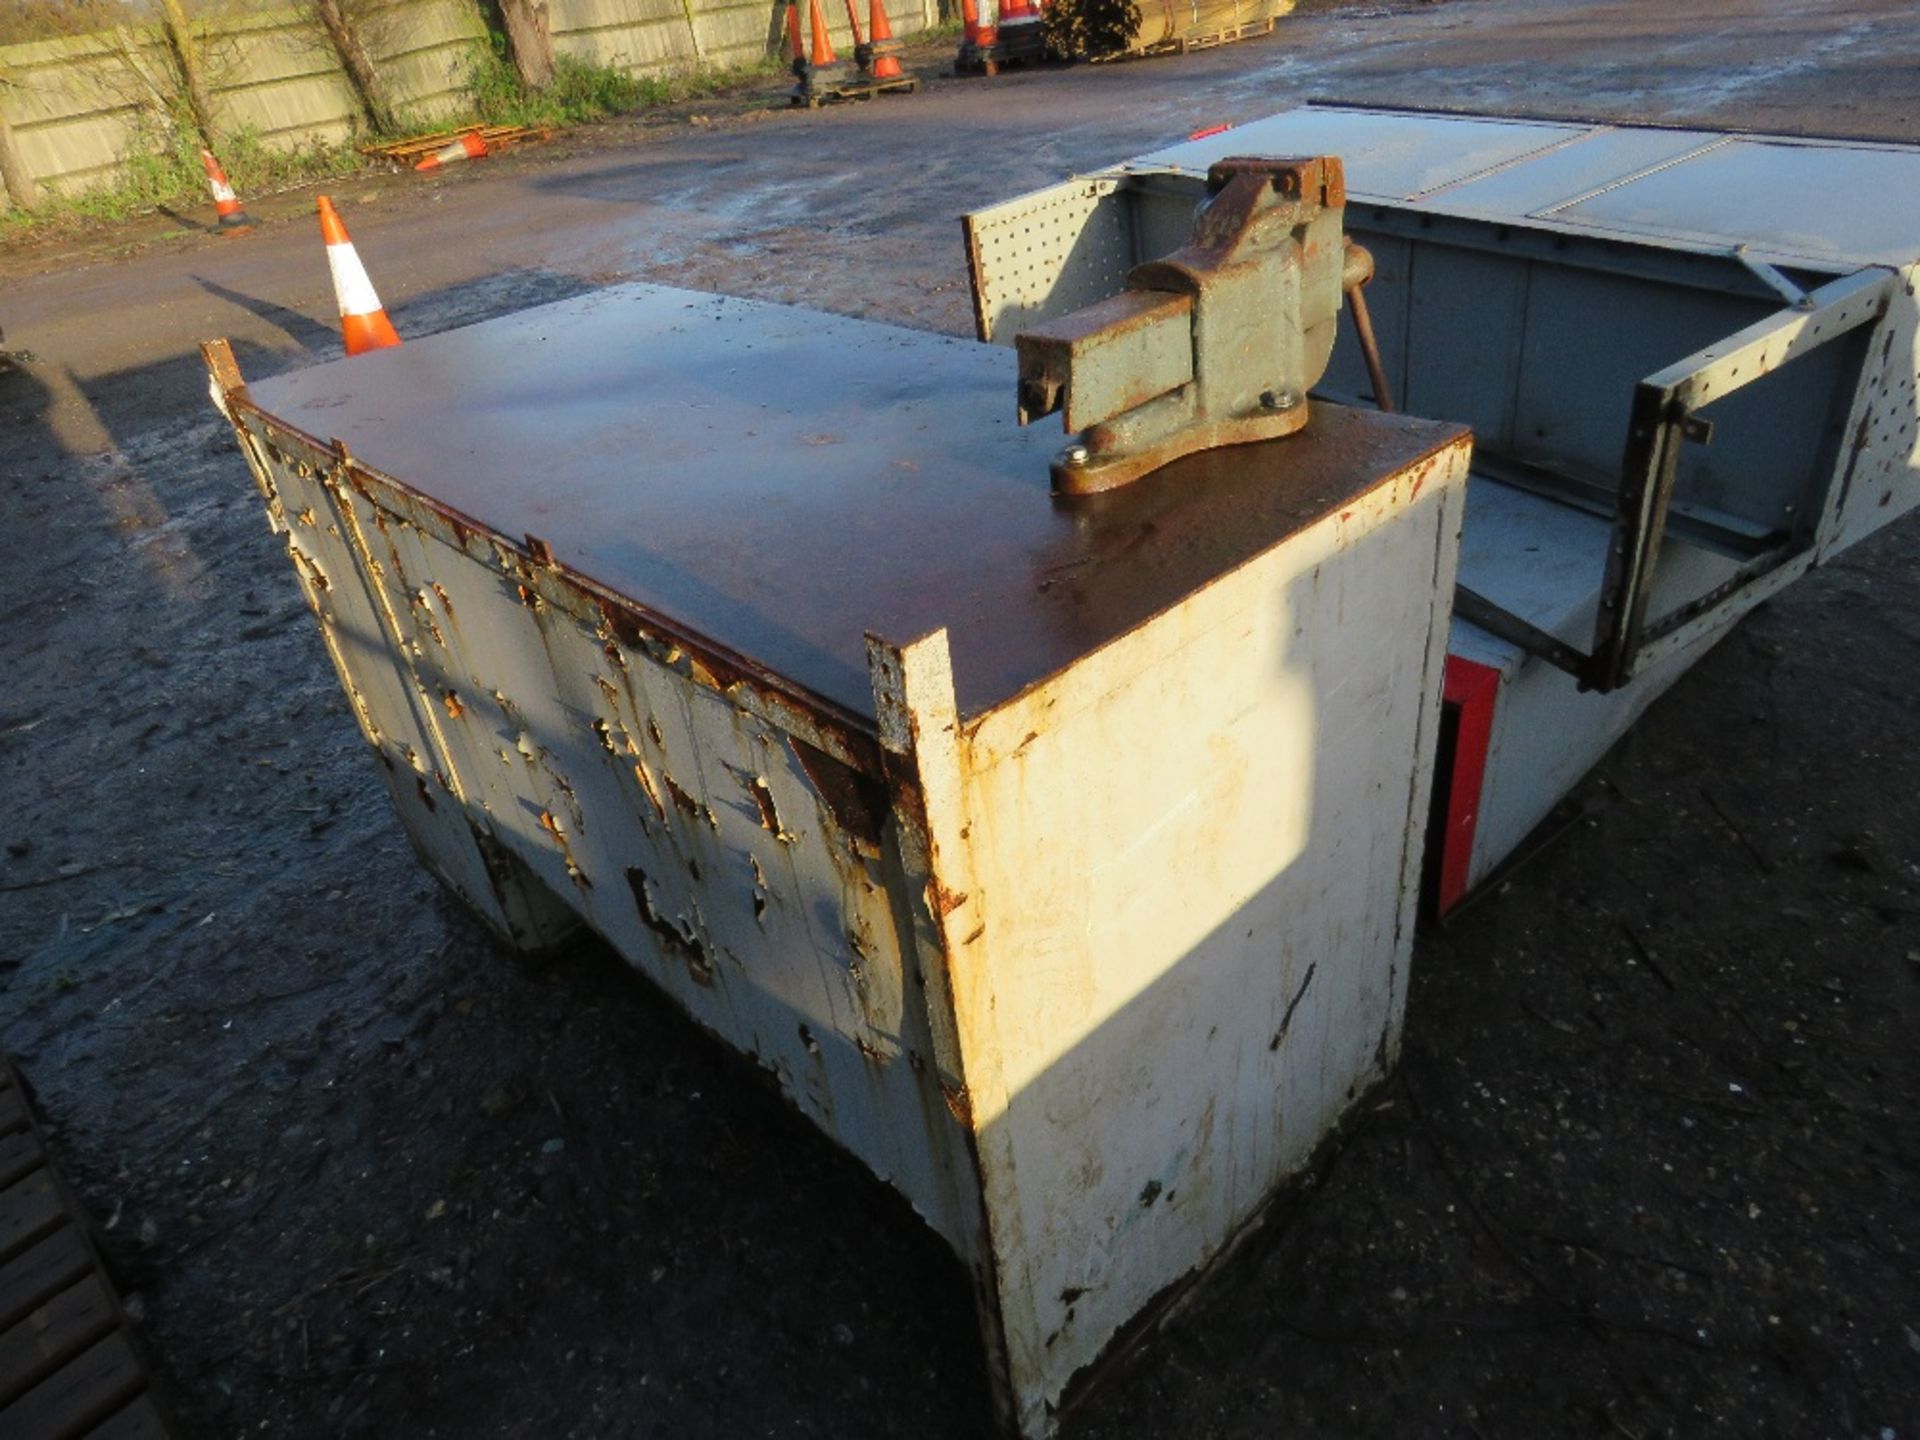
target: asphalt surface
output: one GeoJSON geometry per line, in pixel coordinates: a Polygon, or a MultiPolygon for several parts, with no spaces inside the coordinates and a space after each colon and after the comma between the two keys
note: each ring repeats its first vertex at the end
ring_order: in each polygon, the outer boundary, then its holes
{"type": "MultiPolygon", "coordinates": [[[[497,951],[424,874],[400,835],[241,462],[207,404],[196,342],[227,334],[254,378],[340,353],[307,191],[249,202],[262,225],[240,241],[168,217],[0,254],[0,326],[27,363],[0,378],[0,495],[11,541],[0,575],[0,1044],[19,1058],[137,1308],[185,1435],[959,1436],[982,1431],[984,1384],[963,1277],[913,1215],[598,948],[532,966],[497,951]]],[[[1910,523],[1855,551],[1752,616],[1581,787],[1584,818],[1454,925],[1419,942],[1403,1066],[1330,1164],[1068,1427],[1069,1435],[1914,1435],[1920,1427],[1915,1021],[1920,1020],[1920,535],[1910,523]]],[[[1452,1],[1317,7],[1264,39],[1172,60],[957,81],[851,110],[791,115],[751,96],[613,124],[429,179],[370,176],[332,189],[401,332],[417,335],[639,277],[965,333],[971,325],[957,215],[1064,175],[1312,97],[1910,139],[1920,133],[1920,17],[1905,3],[1452,1]]]]}

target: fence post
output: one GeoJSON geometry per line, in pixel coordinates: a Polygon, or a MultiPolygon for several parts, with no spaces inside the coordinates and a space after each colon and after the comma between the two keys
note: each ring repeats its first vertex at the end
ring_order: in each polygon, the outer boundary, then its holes
{"type": "Polygon", "coordinates": [[[544,91],[552,84],[554,69],[549,15],[546,0],[492,0],[504,30],[510,56],[520,83],[529,90],[544,91]]]}

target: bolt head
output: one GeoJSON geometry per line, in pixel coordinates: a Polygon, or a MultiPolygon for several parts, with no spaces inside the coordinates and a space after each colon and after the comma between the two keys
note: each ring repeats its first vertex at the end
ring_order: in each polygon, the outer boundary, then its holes
{"type": "Polygon", "coordinates": [[[1087,465],[1092,457],[1087,445],[1077,443],[1065,447],[1060,453],[1059,459],[1062,464],[1075,468],[1087,465]]]}

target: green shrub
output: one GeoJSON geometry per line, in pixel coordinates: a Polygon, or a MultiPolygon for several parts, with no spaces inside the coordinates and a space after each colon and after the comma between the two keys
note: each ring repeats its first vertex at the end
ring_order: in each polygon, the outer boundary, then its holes
{"type": "Polygon", "coordinates": [[[553,84],[543,93],[523,89],[507,55],[504,38],[493,33],[488,46],[470,68],[467,79],[473,117],[484,124],[556,127],[593,121],[655,105],[673,103],[727,91],[774,74],[783,68],[776,58],[737,68],[702,67],[663,76],[633,77],[617,67],[598,65],[566,55],[555,56],[553,84]]]}
{"type": "MultiPolygon", "coordinates": [[[[314,180],[350,173],[363,167],[366,162],[355,147],[358,136],[334,145],[314,139],[290,146],[268,145],[258,131],[248,127],[230,136],[222,162],[235,189],[243,201],[251,194],[265,194],[314,180]]],[[[198,181],[204,190],[205,182],[203,172],[198,181]]]]}
{"type": "MultiPolygon", "coordinates": [[[[200,151],[202,143],[183,109],[171,116],[145,110],[135,118],[132,137],[120,162],[116,179],[109,185],[69,195],[50,189],[47,205],[34,216],[16,208],[0,215],[0,238],[17,237],[33,231],[68,228],[85,221],[115,221],[169,207],[192,211],[211,202],[200,151]]],[[[331,145],[315,142],[287,149],[268,144],[255,128],[243,128],[229,136],[220,159],[241,201],[304,182],[351,171],[365,163],[350,144],[331,145]]]]}
{"type": "Polygon", "coordinates": [[[544,93],[524,90],[506,54],[504,38],[495,33],[469,70],[467,82],[475,119],[490,125],[562,126],[602,118],[638,107],[643,101],[642,86],[619,70],[593,65],[568,56],[556,56],[553,83],[544,93]]]}

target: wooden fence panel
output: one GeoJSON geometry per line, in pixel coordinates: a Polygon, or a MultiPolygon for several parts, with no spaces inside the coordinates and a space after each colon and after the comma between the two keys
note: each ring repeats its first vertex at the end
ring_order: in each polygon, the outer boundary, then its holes
{"type": "Polygon", "coordinates": [[[674,69],[689,69],[705,58],[698,52],[687,6],[680,0],[550,0],[549,9],[555,53],[641,75],[658,74],[674,69]]]}
{"type": "MultiPolygon", "coordinates": [[[[144,26],[111,36],[87,35],[0,47],[0,104],[28,170],[54,193],[77,193],[124,178],[126,158],[151,144],[166,122],[155,107],[153,81],[165,91],[172,64],[158,31],[144,26]]],[[[307,10],[289,6],[219,20],[206,47],[210,88],[229,125],[286,148],[349,140],[366,122],[337,57],[307,10]]],[[[549,0],[555,53],[643,75],[681,72],[700,66],[738,66],[784,51],[784,0],[549,0]]],[[[363,40],[404,121],[426,127],[467,110],[466,79],[489,41],[475,0],[389,0],[358,12],[363,40]]],[[[888,8],[895,33],[904,37],[938,22],[939,0],[898,0],[888,8]]],[[[823,0],[834,45],[851,54],[845,0],[823,0]]],[[[864,25],[868,0],[858,0],[864,25]]]]}

